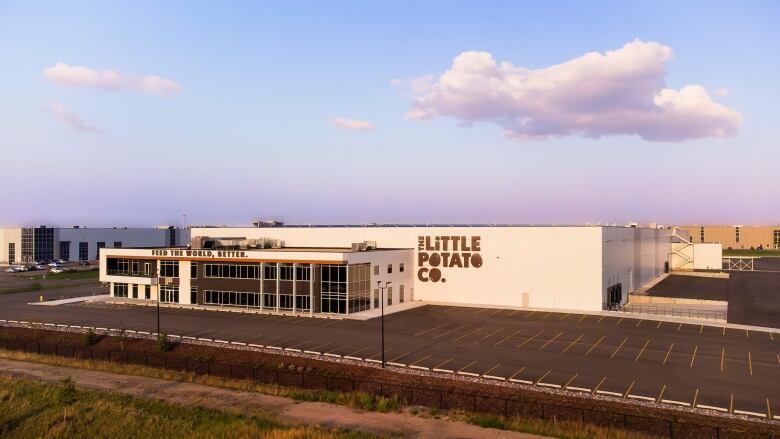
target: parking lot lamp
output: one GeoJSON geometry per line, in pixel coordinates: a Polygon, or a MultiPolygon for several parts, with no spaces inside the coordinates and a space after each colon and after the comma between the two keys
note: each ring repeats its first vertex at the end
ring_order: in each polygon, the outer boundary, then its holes
{"type": "Polygon", "coordinates": [[[381,281],[377,281],[377,285],[381,292],[380,298],[381,318],[381,350],[382,366],[384,369],[386,365],[385,358],[385,344],[384,321],[384,290],[393,282],[385,282],[384,286],[381,285],[381,281]]]}
{"type": "Polygon", "coordinates": [[[159,339],[160,333],[160,297],[159,278],[157,268],[153,268],[151,282],[152,287],[157,286],[157,301],[156,305],[157,311],[157,336],[159,339]]]}

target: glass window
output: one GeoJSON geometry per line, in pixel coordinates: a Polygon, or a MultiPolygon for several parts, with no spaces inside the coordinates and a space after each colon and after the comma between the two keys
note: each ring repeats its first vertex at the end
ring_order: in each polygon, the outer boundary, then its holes
{"type": "Polygon", "coordinates": [[[139,271],[139,261],[137,260],[132,260],[131,262],[130,273],[133,275],[137,275],[139,271]]]}
{"type": "Polygon", "coordinates": [[[404,272],[404,263],[400,263],[399,266],[399,272],[404,272]]]}
{"type": "Polygon", "coordinates": [[[197,304],[197,298],[198,288],[196,287],[191,287],[190,296],[190,303],[193,304],[197,304]]]}
{"type": "Polygon", "coordinates": [[[269,280],[274,280],[277,278],[276,273],[276,266],[274,265],[264,265],[264,279],[269,280]]]}
{"type": "Polygon", "coordinates": [[[114,283],[113,288],[114,297],[121,297],[125,298],[128,297],[128,284],[124,283],[114,283]]]}
{"type": "Polygon", "coordinates": [[[82,261],[86,261],[89,259],[88,254],[88,242],[79,242],[79,260],[82,261]]]}
{"type": "Polygon", "coordinates": [[[13,264],[14,263],[16,259],[15,250],[15,243],[10,243],[8,244],[9,264],[13,264]]]}
{"type": "Polygon", "coordinates": [[[151,299],[151,286],[149,285],[145,285],[144,292],[144,298],[148,300],[151,299]]]}
{"type": "Polygon", "coordinates": [[[120,241],[114,241],[113,243],[113,247],[116,248],[121,248],[122,246],[122,242],[120,241]]]}
{"type": "Polygon", "coordinates": [[[321,272],[322,281],[321,286],[321,312],[326,313],[347,313],[347,267],[344,265],[321,265],[321,272]]]}
{"type": "Polygon", "coordinates": [[[179,261],[162,260],[160,263],[160,277],[164,277],[177,278],[179,277],[179,261]]]}
{"type": "Polygon", "coordinates": [[[387,273],[390,274],[392,273],[392,264],[388,264],[387,267],[387,273]]]}
{"type": "Polygon", "coordinates": [[[144,275],[148,275],[147,276],[151,274],[151,263],[147,262],[145,262],[144,265],[144,275]]]}
{"type": "Polygon", "coordinates": [[[306,266],[297,266],[296,269],[296,279],[300,281],[310,281],[311,279],[311,272],[310,268],[307,264],[306,266]]]}
{"type": "Polygon", "coordinates": [[[393,301],[392,294],[392,286],[388,286],[390,287],[387,287],[387,304],[388,306],[392,305],[393,301]]]}
{"type": "Polygon", "coordinates": [[[379,271],[380,267],[377,265],[378,266],[374,266],[374,275],[377,276],[379,275],[379,271]]]}
{"type": "Polygon", "coordinates": [[[106,247],[106,243],[104,242],[97,242],[97,251],[95,259],[97,259],[96,260],[100,258],[100,250],[106,247]]]}
{"type": "Polygon", "coordinates": [[[67,261],[69,261],[70,257],[70,241],[60,241],[59,248],[60,259],[67,261]]]}
{"type": "Polygon", "coordinates": [[[282,280],[293,280],[293,265],[284,264],[279,266],[279,279],[282,280]]]}
{"type": "Polygon", "coordinates": [[[198,263],[196,262],[192,262],[190,263],[191,271],[191,276],[190,274],[191,279],[197,279],[198,275],[198,263]]]}
{"type": "Polygon", "coordinates": [[[399,303],[404,303],[404,285],[400,285],[399,288],[399,303]]]}
{"type": "Polygon", "coordinates": [[[138,286],[137,284],[133,284],[132,287],[132,297],[133,299],[137,299],[138,297],[138,286]]]}

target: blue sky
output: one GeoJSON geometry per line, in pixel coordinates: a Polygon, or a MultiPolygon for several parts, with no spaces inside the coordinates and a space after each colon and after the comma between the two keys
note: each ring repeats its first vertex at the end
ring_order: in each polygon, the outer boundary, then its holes
{"type": "MultiPolygon", "coordinates": [[[[780,100],[777,19],[780,6],[775,2],[363,2],[216,3],[212,2],[0,2],[0,177],[5,182],[0,224],[121,225],[179,224],[184,213],[189,224],[246,224],[255,217],[275,217],[296,223],[431,222],[460,223],[563,223],[649,221],[667,223],[779,224],[780,164],[775,104],[780,100]],[[673,50],[662,78],[666,88],[678,90],[689,84],[701,85],[715,103],[739,114],[738,129],[726,137],[701,136],[672,141],[652,141],[635,134],[607,133],[595,139],[590,131],[551,135],[539,141],[503,137],[504,114],[474,120],[445,105],[433,104],[435,116],[417,120],[406,117],[419,97],[410,87],[390,82],[433,75],[434,83],[464,51],[486,51],[497,61],[539,70],[595,52],[614,51],[635,40],[653,42],[673,50]],[[58,63],[101,71],[112,68],[130,80],[122,89],[69,85],[43,74],[58,63]],[[169,94],[146,93],[132,81],[150,75],[173,80],[181,89],[169,94]],[[336,116],[369,122],[373,130],[352,130],[333,125],[336,116]]],[[[655,121],[651,129],[662,134],[667,127],[655,121]]]]}

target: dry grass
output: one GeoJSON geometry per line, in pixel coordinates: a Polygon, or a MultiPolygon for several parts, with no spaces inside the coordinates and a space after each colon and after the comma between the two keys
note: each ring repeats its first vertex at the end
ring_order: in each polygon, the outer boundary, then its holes
{"type": "MultiPolygon", "coordinates": [[[[285,397],[303,401],[313,401],[331,403],[369,411],[402,411],[410,415],[437,418],[445,417],[452,420],[465,422],[483,427],[522,432],[561,438],[576,439],[648,439],[654,436],[618,429],[576,422],[569,422],[532,418],[508,418],[490,415],[440,411],[436,409],[426,409],[422,410],[418,407],[403,407],[398,399],[377,397],[361,392],[339,392],[290,388],[274,385],[256,384],[246,380],[231,379],[134,365],[128,365],[103,361],[84,360],[14,351],[0,350],[0,358],[40,363],[58,366],[102,371],[114,373],[185,382],[285,397]]],[[[279,437],[310,437],[309,436],[281,436],[279,437]]]]}
{"type": "Polygon", "coordinates": [[[162,401],[125,396],[112,393],[78,389],[67,379],[59,385],[53,386],[31,381],[0,377],[0,436],[11,438],[100,437],[123,438],[155,437],[166,438],[267,437],[283,439],[290,438],[362,438],[373,437],[366,434],[338,429],[330,430],[313,426],[289,426],[262,412],[249,413],[245,415],[173,404],[162,401]]]}

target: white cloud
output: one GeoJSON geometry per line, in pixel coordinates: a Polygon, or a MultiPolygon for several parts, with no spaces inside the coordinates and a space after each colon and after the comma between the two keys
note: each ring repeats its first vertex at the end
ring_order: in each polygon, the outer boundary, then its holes
{"type": "Polygon", "coordinates": [[[715,95],[723,97],[724,96],[728,96],[730,93],[730,88],[728,87],[721,87],[714,89],[713,92],[715,95]]]}
{"type": "Polygon", "coordinates": [[[344,117],[336,117],[331,119],[331,123],[335,126],[355,131],[366,131],[374,129],[374,125],[370,122],[362,120],[346,118],[344,117]]]}
{"type": "Polygon", "coordinates": [[[61,103],[57,101],[53,101],[48,105],[48,110],[70,126],[78,130],[98,134],[102,133],[101,130],[69,110],[61,103]]]}
{"type": "Polygon", "coordinates": [[[130,89],[161,95],[176,93],[180,91],[181,86],[172,80],[154,75],[139,76],[127,75],[113,69],[98,70],[80,66],[72,66],[59,62],[53,66],[45,69],[43,73],[44,77],[60,85],[78,87],[91,87],[114,91],[130,89]]]}
{"type": "Polygon", "coordinates": [[[650,141],[680,141],[696,138],[734,136],[741,122],[739,112],[712,101],[701,85],[687,85],[678,90],[665,87],[665,65],[673,56],[672,49],[657,43],[635,40],[616,50],[603,53],[591,52],[558,65],[536,69],[520,67],[507,62],[497,63],[489,52],[465,51],[455,58],[450,68],[438,77],[428,76],[410,80],[415,103],[406,117],[419,120],[445,116],[453,117],[467,125],[474,122],[493,122],[502,127],[507,138],[540,139],[576,135],[595,137],[614,135],[638,135],[650,141]]]}

